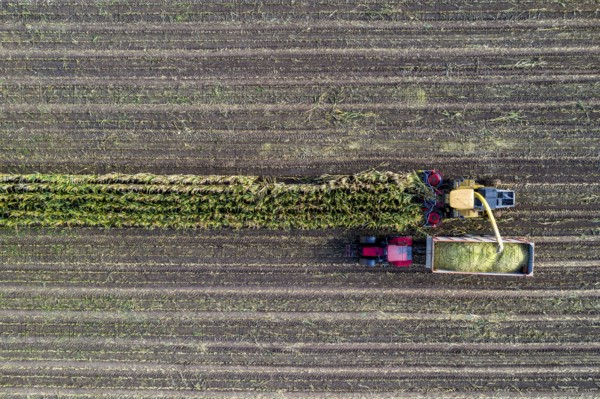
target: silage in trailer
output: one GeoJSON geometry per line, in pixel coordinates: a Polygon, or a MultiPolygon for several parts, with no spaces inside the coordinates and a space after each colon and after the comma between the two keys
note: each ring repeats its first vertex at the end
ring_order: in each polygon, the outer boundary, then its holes
{"type": "Polygon", "coordinates": [[[516,273],[522,270],[528,265],[530,254],[528,245],[523,243],[504,243],[504,249],[501,253],[497,253],[497,244],[493,242],[437,242],[435,245],[435,252],[434,269],[438,270],[462,272],[475,273],[516,273]]]}
{"type": "Polygon", "coordinates": [[[417,198],[423,195],[424,186],[416,173],[402,174],[390,172],[368,171],[352,175],[324,176],[287,183],[251,176],[219,176],[124,174],[90,175],[0,175],[0,226],[10,227],[27,226],[59,227],[64,226],[171,228],[291,228],[308,229],[331,228],[385,228],[403,231],[419,226],[422,222],[421,207],[417,198]]]}

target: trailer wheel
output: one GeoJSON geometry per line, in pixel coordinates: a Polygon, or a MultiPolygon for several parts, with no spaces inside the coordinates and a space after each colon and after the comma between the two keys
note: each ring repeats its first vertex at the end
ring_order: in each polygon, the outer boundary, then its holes
{"type": "Polygon", "coordinates": [[[360,236],[359,241],[360,244],[375,244],[377,240],[378,239],[374,236],[360,236]]]}
{"type": "Polygon", "coordinates": [[[361,258],[359,261],[360,265],[368,267],[375,267],[376,265],[376,260],[374,259],[361,258]]]}

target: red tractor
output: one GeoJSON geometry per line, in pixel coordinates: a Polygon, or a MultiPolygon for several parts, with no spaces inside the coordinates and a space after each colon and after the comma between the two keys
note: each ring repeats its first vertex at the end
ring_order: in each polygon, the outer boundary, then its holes
{"type": "Polygon", "coordinates": [[[412,253],[412,237],[402,236],[388,236],[382,239],[372,236],[361,236],[359,240],[358,255],[360,258],[360,264],[366,266],[373,267],[378,264],[391,265],[398,267],[406,267],[411,266],[413,262],[412,253]]]}

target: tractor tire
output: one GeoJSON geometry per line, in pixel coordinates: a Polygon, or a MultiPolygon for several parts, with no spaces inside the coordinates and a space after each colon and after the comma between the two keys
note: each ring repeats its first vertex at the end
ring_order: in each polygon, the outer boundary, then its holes
{"type": "Polygon", "coordinates": [[[360,236],[359,241],[360,244],[375,244],[377,240],[378,239],[374,236],[360,236]]]}
{"type": "Polygon", "coordinates": [[[361,257],[359,261],[360,265],[368,267],[375,267],[377,262],[376,261],[375,259],[362,258],[361,257]]]}

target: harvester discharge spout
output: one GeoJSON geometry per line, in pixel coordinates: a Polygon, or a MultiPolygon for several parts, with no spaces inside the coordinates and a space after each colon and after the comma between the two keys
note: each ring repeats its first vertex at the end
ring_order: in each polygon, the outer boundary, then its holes
{"type": "Polygon", "coordinates": [[[492,225],[498,245],[497,253],[501,253],[504,249],[504,245],[494,216],[492,211],[489,205],[484,196],[479,193],[475,191],[474,192],[475,197],[480,200],[483,206],[484,207],[492,225]]]}

